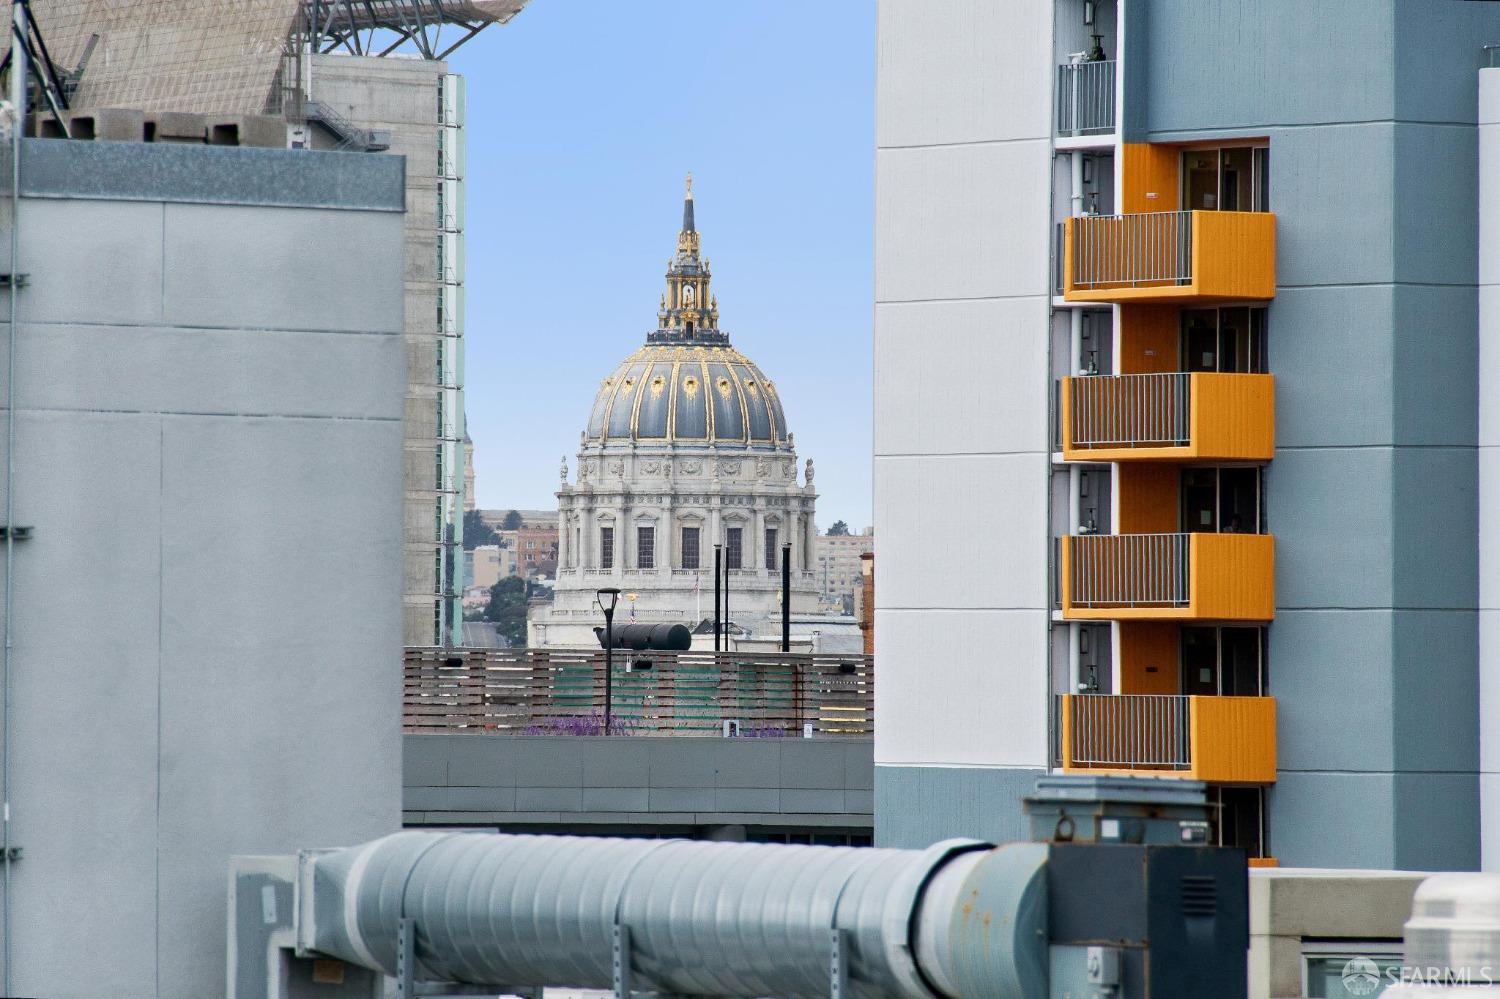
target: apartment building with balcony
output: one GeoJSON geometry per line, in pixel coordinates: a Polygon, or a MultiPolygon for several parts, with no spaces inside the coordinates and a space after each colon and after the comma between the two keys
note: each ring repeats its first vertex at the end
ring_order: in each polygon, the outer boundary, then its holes
{"type": "Polygon", "coordinates": [[[1500,42],[1500,5],[1448,1],[1061,0],[1022,7],[971,0],[880,0],[877,124],[875,496],[883,542],[876,753],[877,842],[909,846],[952,835],[1023,837],[1019,799],[1043,771],[1170,775],[1207,781],[1217,809],[1216,838],[1270,864],[1438,869],[1481,863],[1478,462],[1478,74],[1487,41],[1500,42]],[[922,545],[886,525],[923,521],[922,545]]]}

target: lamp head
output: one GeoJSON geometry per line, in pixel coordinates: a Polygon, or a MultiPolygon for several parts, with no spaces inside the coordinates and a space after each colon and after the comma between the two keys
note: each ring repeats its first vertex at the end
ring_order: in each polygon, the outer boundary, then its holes
{"type": "Polygon", "coordinates": [[[596,599],[602,609],[611,612],[615,609],[621,592],[619,588],[607,587],[596,590],[596,599]]]}

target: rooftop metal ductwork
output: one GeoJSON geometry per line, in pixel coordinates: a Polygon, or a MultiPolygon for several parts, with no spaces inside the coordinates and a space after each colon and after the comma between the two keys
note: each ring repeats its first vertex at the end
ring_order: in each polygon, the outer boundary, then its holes
{"type": "Polygon", "coordinates": [[[1240,999],[1247,995],[1248,893],[1244,851],[1204,846],[1206,803],[1200,783],[1100,776],[1043,778],[1026,802],[1037,841],[1002,846],[956,839],[918,850],[408,831],[351,848],[233,859],[229,888],[228,999],[377,999],[393,977],[397,996],[539,994],[545,986],[610,989],[617,996],[938,999],[1178,999],[1201,996],[1240,999]]]}
{"type": "Polygon", "coordinates": [[[1046,844],[1021,843],[995,848],[973,841],[948,841],[925,851],[490,834],[405,832],[349,849],[301,854],[297,876],[297,949],[335,957],[406,981],[431,980],[507,989],[552,985],[700,996],[1017,997],[1047,995],[1046,844]]]}

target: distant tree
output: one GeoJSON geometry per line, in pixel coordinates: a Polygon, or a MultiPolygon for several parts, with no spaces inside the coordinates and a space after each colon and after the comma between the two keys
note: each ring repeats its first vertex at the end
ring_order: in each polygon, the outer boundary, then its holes
{"type": "Polygon", "coordinates": [[[842,520],[838,520],[828,529],[827,534],[830,536],[849,536],[851,532],[847,523],[842,520]]]}
{"type": "Polygon", "coordinates": [[[499,539],[495,532],[483,520],[478,509],[465,512],[463,520],[463,550],[472,550],[480,546],[493,545],[498,544],[499,539]]]}
{"type": "Polygon", "coordinates": [[[501,526],[502,530],[516,530],[522,527],[524,522],[522,517],[517,510],[512,509],[506,514],[501,526]]]}
{"type": "Polygon", "coordinates": [[[512,647],[524,647],[526,643],[526,630],[528,585],[520,577],[510,576],[500,580],[491,588],[489,604],[484,613],[484,619],[496,623],[499,631],[509,642],[512,647]]]}

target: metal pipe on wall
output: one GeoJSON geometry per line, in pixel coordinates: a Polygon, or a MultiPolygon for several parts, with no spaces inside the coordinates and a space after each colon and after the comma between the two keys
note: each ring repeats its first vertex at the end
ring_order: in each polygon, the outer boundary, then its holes
{"type": "Polygon", "coordinates": [[[4,966],[0,979],[6,995],[12,995],[12,859],[10,783],[11,751],[11,680],[14,622],[14,594],[15,368],[19,258],[19,202],[21,186],[22,135],[25,129],[27,94],[26,8],[20,0],[13,0],[11,8],[11,55],[10,100],[12,107],[12,148],[10,262],[6,372],[6,445],[4,497],[5,536],[4,541],[5,571],[3,605],[4,622],[3,663],[0,667],[0,726],[3,730],[3,744],[0,748],[0,869],[4,869],[0,884],[3,903],[0,955],[4,966]]]}
{"type": "Polygon", "coordinates": [[[299,859],[297,914],[299,952],[329,955],[395,976],[402,923],[415,930],[419,979],[485,986],[612,988],[618,981],[612,950],[623,940],[625,969],[635,990],[701,996],[774,995],[788,999],[829,995],[832,967],[846,967],[846,996],[943,998],[1044,996],[1047,982],[1046,844],[1018,843],[995,848],[970,840],[949,840],[922,851],[835,847],[460,833],[405,832],[342,850],[304,852],[299,859]]]}

